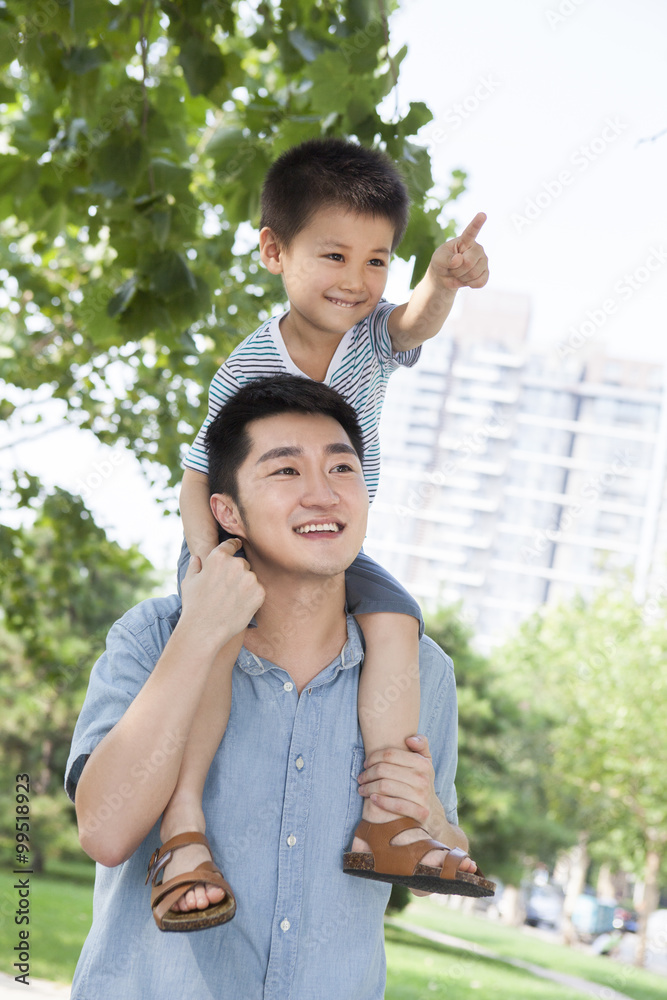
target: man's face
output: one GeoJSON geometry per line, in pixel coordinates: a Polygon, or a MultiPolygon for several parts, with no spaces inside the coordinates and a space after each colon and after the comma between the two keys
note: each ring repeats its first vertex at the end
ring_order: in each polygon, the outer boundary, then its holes
{"type": "Polygon", "coordinates": [[[212,500],[213,512],[226,530],[243,538],[248,556],[254,571],[264,578],[271,572],[330,577],[343,572],[352,562],[361,548],[366,530],[369,501],[360,461],[346,433],[335,419],[321,415],[287,413],[256,420],[247,427],[253,446],[238,472],[239,507],[215,494],[212,500]]]}
{"type": "Polygon", "coordinates": [[[308,224],[294,238],[289,247],[277,250],[272,246],[272,258],[262,248],[262,259],[272,272],[282,274],[290,305],[289,322],[302,333],[310,335],[341,335],[372,312],[383,294],[386,282],[394,232],[392,223],[385,218],[359,214],[336,207],[328,207],[316,211],[308,224]]]}

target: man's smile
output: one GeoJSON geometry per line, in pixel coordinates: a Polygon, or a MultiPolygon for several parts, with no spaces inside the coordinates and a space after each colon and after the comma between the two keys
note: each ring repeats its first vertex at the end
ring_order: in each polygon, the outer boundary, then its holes
{"type": "Polygon", "coordinates": [[[294,529],[297,534],[306,534],[310,533],[325,534],[337,534],[343,531],[344,526],[337,522],[332,521],[321,523],[313,522],[305,524],[294,529]]]}

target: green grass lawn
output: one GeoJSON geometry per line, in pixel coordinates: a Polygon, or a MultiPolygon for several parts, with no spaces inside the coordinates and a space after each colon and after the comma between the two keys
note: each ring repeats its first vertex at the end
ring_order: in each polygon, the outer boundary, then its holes
{"type": "MultiPolygon", "coordinates": [[[[30,976],[67,983],[71,981],[82,945],[92,920],[92,889],[95,866],[91,863],[82,862],[68,865],[57,864],[52,872],[30,875],[30,923],[27,928],[30,932],[30,976]]],[[[2,971],[13,976],[18,972],[12,968],[14,946],[19,943],[18,932],[21,928],[14,923],[17,895],[9,879],[4,879],[0,899],[0,947],[3,958],[2,971]]]]}
{"type": "MultiPolygon", "coordinates": [[[[449,1000],[466,1000],[492,996],[496,1000],[580,1000],[573,991],[495,961],[422,939],[402,929],[386,926],[388,976],[386,1000],[428,1000],[440,997],[449,1000]]],[[[655,974],[548,943],[483,918],[468,915],[420,899],[396,918],[474,942],[499,954],[517,958],[609,986],[637,1000],[665,1000],[667,980],[655,974]]],[[[92,918],[92,887],[95,866],[84,862],[75,864],[54,866],[47,874],[30,876],[31,918],[30,926],[31,976],[69,983],[92,918]]],[[[4,880],[0,903],[0,946],[5,959],[1,970],[12,975],[13,948],[18,941],[14,915],[17,899],[11,880],[4,880]]]]}
{"type": "Polygon", "coordinates": [[[423,940],[407,932],[387,925],[385,932],[388,973],[385,1000],[480,1000],[491,997],[497,1000],[585,1000],[583,995],[492,960],[471,955],[454,948],[423,940]]]}
{"type": "Polygon", "coordinates": [[[482,917],[464,914],[457,910],[436,904],[425,899],[413,902],[395,918],[455,936],[478,944],[501,955],[519,959],[608,986],[637,1000],[664,1000],[667,993],[667,979],[654,973],[583,952],[547,942],[523,933],[519,929],[507,927],[482,917]]]}

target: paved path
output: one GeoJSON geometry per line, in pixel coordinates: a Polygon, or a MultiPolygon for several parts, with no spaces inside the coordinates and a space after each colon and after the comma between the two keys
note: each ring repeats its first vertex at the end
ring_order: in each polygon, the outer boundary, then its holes
{"type": "Polygon", "coordinates": [[[632,1000],[628,996],[602,984],[595,983],[570,975],[552,970],[517,959],[500,955],[477,944],[442,933],[426,929],[417,925],[394,919],[385,919],[385,923],[400,929],[403,929],[422,938],[443,944],[522,969],[538,977],[552,981],[585,995],[594,997],[598,1000],[632,1000]]]}
{"type": "Polygon", "coordinates": [[[69,1000],[71,986],[35,979],[31,975],[28,982],[29,988],[28,994],[24,984],[15,982],[13,977],[0,973],[0,1000],[15,1000],[19,996],[27,997],[31,1000],[69,1000]]]}

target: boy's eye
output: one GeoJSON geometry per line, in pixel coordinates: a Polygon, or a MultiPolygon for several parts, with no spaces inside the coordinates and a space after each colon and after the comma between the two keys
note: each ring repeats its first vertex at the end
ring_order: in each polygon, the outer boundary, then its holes
{"type": "Polygon", "coordinates": [[[376,267],[384,267],[385,265],[385,261],[381,259],[372,259],[368,262],[372,265],[376,267]]]}
{"type": "Polygon", "coordinates": [[[343,258],[342,254],[338,253],[330,253],[326,255],[330,259],[332,259],[338,261],[343,261],[344,258],[343,258]]]}

